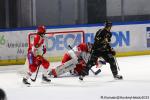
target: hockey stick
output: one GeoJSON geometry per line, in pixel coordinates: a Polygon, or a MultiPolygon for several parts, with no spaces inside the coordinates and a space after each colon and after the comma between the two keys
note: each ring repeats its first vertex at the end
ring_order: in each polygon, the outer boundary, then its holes
{"type": "Polygon", "coordinates": [[[95,75],[97,75],[102,71],[99,69],[96,71],[95,72],[91,69],[90,68],[91,72],[95,75]]]}
{"type": "Polygon", "coordinates": [[[39,71],[40,65],[39,65],[37,70],[36,73],[35,78],[34,79],[30,78],[33,82],[35,82],[37,78],[38,73],[39,71]]]}
{"type": "MultiPolygon", "coordinates": [[[[36,74],[34,79],[30,78],[34,83],[36,81],[39,70],[41,63],[41,61],[39,65],[38,66],[38,70],[37,68],[36,74]]],[[[45,54],[42,54],[42,58],[43,56],[45,54]]],[[[43,47],[44,49],[44,46],[43,47]]]]}
{"type": "MultiPolygon", "coordinates": [[[[36,81],[39,70],[41,63],[41,61],[39,65],[38,66],[38,70],[37,68],[36,74],[34,79],[30,78],[34,83],[36,81]]],[[[43,54],[42,55],[43,57],[43,54]]]]}
{"type": "Polygon", "coordinates": [[[120,69],[117,61],[115,55],[114,58],[118,69],[120,72],[120,69]]]}
{"type": "MultiPolygon", "coordinates": [[[[96,72],[92,69],[90,69],[93,74],[96,75],[100,73],[101,71],[99,68],[96,72]]],[[[74,52],[75,52],[71,46],[69,44],[68,47],[74,52]]],[[[78,56],[78,58],[79,58],[79,57],[78,56]]],[[[81,59],[82,59],[82,58],[81,57],[81,59]]]]}

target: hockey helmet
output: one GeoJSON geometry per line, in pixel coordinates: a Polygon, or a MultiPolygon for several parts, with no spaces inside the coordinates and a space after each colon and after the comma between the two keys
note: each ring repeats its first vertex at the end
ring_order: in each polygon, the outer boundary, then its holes
{"type": "Polygon", "coordinates": [[[6,94],[4,90],[0,88],[0,100],[6,100],[7,99],[6,94]]]}
{"type": "Polygon", "coordinates": [[[107,19],[104,23],[104,26],[107,27],[111,27],[112,26],[112,22],[108,20],[107,19]]]}
{"type": "Polygon", "coordinates": [[[39,31],[37,32],[42,34],[46,32],[46,30],[45,26],[38,26],[37,30],[39,31]]]}

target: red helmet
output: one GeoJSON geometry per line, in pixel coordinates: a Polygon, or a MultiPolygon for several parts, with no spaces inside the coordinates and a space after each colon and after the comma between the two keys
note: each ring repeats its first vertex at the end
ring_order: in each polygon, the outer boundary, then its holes
{"type": "Polygon", "coordinates": [[[46,30],[45,26],[38,26],[37,31],[38,29],[38,33],[45,33],[46,31],[46,30]]]}

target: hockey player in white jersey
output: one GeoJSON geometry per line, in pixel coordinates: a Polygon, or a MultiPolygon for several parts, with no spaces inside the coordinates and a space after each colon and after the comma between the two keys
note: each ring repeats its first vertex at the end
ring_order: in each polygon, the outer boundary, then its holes
{"type": "MultiPolygon", "coordinates": [[[[70,50],[66,53],[64,55],[62,60],[62,64],[59,66],[58,66],[50,71],[49,75],[56,77],[58,77],[63,74],[69,72],[73,75],[82,75],[82,74],[84,71],[86,67],[85,67],[89,57],[90,57],[91,47],[92,49],[92,44],[90,43],[83,43],[79,44],[78,46],[76,46],[73,48],[70,47],[70,50]]],[[[98,61],[96,64],[97,66],[101,66],[101,65],[98,61]]],[[[100,72],[100,68],[98,72],[97,70],[98,73],[97,74],[100,72]]]]}

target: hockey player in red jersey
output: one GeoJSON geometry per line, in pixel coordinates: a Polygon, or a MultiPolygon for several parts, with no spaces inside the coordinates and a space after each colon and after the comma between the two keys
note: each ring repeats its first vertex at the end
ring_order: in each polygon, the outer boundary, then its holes
{"type": "Polygon", "coordinates": [[[48,82],[52,81],[48,78],[47,69],[49,68],[50,64],[43,56],[46,52],[46,46],[44,44],[44,40],[45,40],[44,36],[46,31],[45,26],[39,26],[37,29],[37,33],[38,34],[34,35],[34,39],[32,44],[31,42],[30,44],[30,35],[28,39],[29,39],[28,41],[29,43],[28,42],[29,48],[28,46],[27,60],[29,69],[25,77],[23,77],[23,83],[31,85],[30,84],[28,81],[29,78],[31,77],[32,73],[35,73],[40,65],[42,65],[44,69],[42,76],[42,80],[48,82]]]}
{"type": "MultiPolygon", "coordinates": [[[[90,43],[83,43],[79,44],[78,46],[76,46],[73,48],[70,47],[71,51],[70,49],[67,53],[65,53],[62,59],[62,64],[59,66],[58,66],[50,71],[49,75],[53,75],[54,77],[58,77],[63,74],[67,72],[69,72],[73,75],[82,75],[82,74],[85,69],[85,67],[89,57],[90,57],[91,47],[92,49],[92,44],[90,43]]],[[[97,65],[98,67],[99,65],[98,61],[97,63],[96,61],[97,65]]]]}

